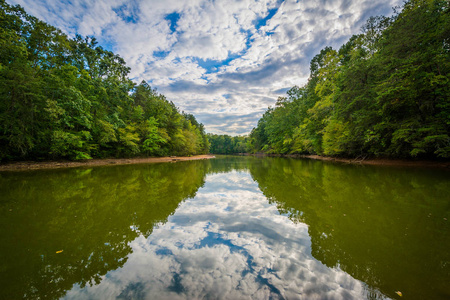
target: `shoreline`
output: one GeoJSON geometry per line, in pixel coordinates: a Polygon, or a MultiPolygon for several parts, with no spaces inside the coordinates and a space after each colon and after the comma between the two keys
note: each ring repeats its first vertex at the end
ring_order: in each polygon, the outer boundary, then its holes
{"type": "Polygon", "coordinates": [[[243,154],[246,156],[262,156],[277,157],[296,158],[300,158],[316,160],[335,162],[351,164],[368,165],[386,166],[409,167],[414,167],[437,168],[442,169],[450,171],[450,161],[439,161],[415,160],[399,159],[377,158],[364,159],[352,158],[339,158],[326,156],[312,155],[286,154],[287,155],[277,154],[267,154],[259,153],[257,154],[243,154]]]}
{"type": "Polygon", "coordinates": [[[86,167],[116,165],[138,164],[155,163],[200,160],[216,158],[211,154],[206,155],[199,155],[188,157],[184,156],[160,157],[134,158],[119,158],[99,159],[95,159],[79,161],[51,161],[37,162],[33,161],[13,162],[4,164],[0,164],[0,171],[21,171],[45,169],[58,169],[63,168],[86,167]]]}
{"type": "Polygon", "coordinates": [[[450,162],[436,161],[429,161],[398,159],[375,158],[367,159],[350,159],[342,158],[326,157],[315,155],[305,155],[300,157],[311,159],[326,161],[331,161],[352,164],[370,165],[387,166],[415,167],[440,168],[450,170],[450,162]]]}
{"type": "MultiPolygon", "coordinates": [[[[77,161],[45,161],[41,162],[31,161],[9,162],[11,163],[0,164],[0,172],[5,171],[24,171],[29,170],[52,169],[83,167],[136,164],[157,163],[197,160],[211,159],[217,157],[213,154],[208,154],[204,155],[198,155],[189,157],[184,156],[133,158],[118,158],[96,159],[77,161]]],[[[369,159],[347,158],[340,158],[315,155],[309,155],[289,154],[285,155],[279,154],[266,154],[262,153],[252,154],[247,153],[243,154],[233,154],[240,156],[261,156],[274,157],[299,158],[326,161],[350,164],[386,166],[409,167],[414,167],[437,168],[450,171],[450,161],[420,161],[401,159],[373,158],[369,159]]]]}

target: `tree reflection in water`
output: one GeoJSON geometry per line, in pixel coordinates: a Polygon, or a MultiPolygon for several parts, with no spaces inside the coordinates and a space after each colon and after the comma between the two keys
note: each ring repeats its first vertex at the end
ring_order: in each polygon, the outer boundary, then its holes
{"type": "Polygon", "coordinates": [[[444,299],[449,296],[448,236],[449,200],[448,174],[434,171],[391,168],[361,167],[291,159],[230,157],[222,159],[176,163],[0,174],[1,252],[7,261],[0,273],[4,296],[17,298],[122,299],[162,298],[177,299],[210,298],[259,298],[290,299],[303,298],[360,299],[395,298],[399,289],[407,299],[444,299]]]}
{"type": "Polygon", "coordinates": [[[186,164],[154,164],[150,165],[106,167],[86,169],[53,170],[0,174],[1,244],[2,257],[6,262],[0,273],[2,292],[9,299],[18,299],[24,297],[30,299],[54,299],[62,297],[76,283],[82,287],[99,283],[107,272],[123,266],[132,250],[130,243],[140,235],[149,236],[152,232],[155,225],[164,223],[184,199],[195,196],[196,191],[204,184],[206,165],[200,162],[193,162],[186,164]]]}
{"type": "Polygon", "coordinates": [[[395,292],[400,290],[407,299],[445,299],[450,297],[450,288],[448,284],[450,277],[450,254],[447,249],[450,244],[449,228],[450,202],[449,176],[448,171],[386,167],[360,166],[328,163],[317,161],[272,158],[251,166],[251,173],[266,197],[276,205],[281,213],[285,214],[294,222],[302,222],[309,225],[313,256],[331,268],[340,268],[352,276],[366,283],[376,294],[377,290],[392,298],[398,297],[395,292]]]}

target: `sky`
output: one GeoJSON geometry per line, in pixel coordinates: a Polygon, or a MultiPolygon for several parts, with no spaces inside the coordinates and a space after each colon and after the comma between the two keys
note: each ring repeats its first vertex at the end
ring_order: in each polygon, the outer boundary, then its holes
{"type": "Polygon", "coordinates": [[[101,46],[122,56],[131,68],[130,78],[137,83],[145,80],[176,105],[182,111],[193,114],[204,125],[207,132],[219,134],[240,135],[249,134],[267,108],[274,105],[279,96],[284,96],[287,90],[295,85],[302,86],[306,83],[309,75],[309,61],[327,45],[337,49],[354,34],[359,34],[361,27],[370,16],[384,15],[389,17],[393,12],[392,8],[402,4],[401,0],[208,0],[6,0],[11,4],[23,6],[27,12],[60,29],[71,37],[77,34],[84,36],[95,36],[101,46]]]}

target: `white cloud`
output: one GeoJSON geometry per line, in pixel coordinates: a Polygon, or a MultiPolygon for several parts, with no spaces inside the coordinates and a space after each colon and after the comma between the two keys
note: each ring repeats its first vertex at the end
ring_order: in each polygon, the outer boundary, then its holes
{"type": "Polygon", "coordinates": [[[11,4],[20,4],[30,13],[60,28],[69,34],[95,35],[101,44],[123,56],[132,70],[130,75],[137,82],[145,79],[182,109],[194,114],[205,124],[207,131],[232,134],[249,132],[268,104],[274,104],[280,94],[276,91],[305,83],[309,74],[309,61],[324,47],[330,45],[337,48],[353,34],[359,33],[360,28],[370,15],[391,14],[391,7],[402,4],[401,0],[358,1],[344,0],[329,1],[295,0],[278,1],[272,0],[263,1],[249,0],[244,1],[174,0],[166,1],[86,0],[80,1],[32,0],[10,0],[11,4]],[[214,125],[200,116],[226,112],[230,118],[222,118],[223,123],[214,125]],[[258,112],[250,122],[242,122],[242,126],[232,125],[241,123],[239,117],[258,112]],[[166,16],[176,12],[179,17],[175,27],[166,16]],[[278,9],[270,19],[263,21],[273,9],[278,9]],[[223,93],[230,95],[226,100],[222,98],[223,93]],[[222,66],[220,60],[228,63],[222,66]]]}

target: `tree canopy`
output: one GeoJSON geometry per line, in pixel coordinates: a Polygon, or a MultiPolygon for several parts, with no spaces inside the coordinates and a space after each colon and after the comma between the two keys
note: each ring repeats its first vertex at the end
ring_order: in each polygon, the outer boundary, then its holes
{"type": "Polygon", "coordinates": [[[230,154],[247,153],[249,148],[248,141],[248,136],[240,136],[218,135],[209,133],[207,136],[210,144],[210,152],[214,154],[230,154]]]}
{"type": "Polygon", "coordinates": [[[381,16],[369,18],[359,34],[353,36],[337,51],[328,46],[312,59],[308,83],[303,87],[294,87],[287,92],[287,97],[280,97],[275,106],[267,110],[251,133],[250,138],[250,151],[283,154],[294,153],[357,157],[362,156],[450,158],[450,8],[447,0],[409,0],[390,18],[381,16]]]}
{"type": "Polygon", "coordinates": [[[140,155],[162,156],[167,155],[191,155],[209,152],[209,144],[202,124],[198,123],[193,115],[179,112],[178,108],[155,90],[144,80],[138,86],[127,77],[130,69],[120,56],[99,46],[94,37],[81,37],[69,38],[60,30],[29,15],[19,6],[12,6],[0,0],[0,161],[23,159],[88,159],[94,157],[126,157],[140,155]]]}

